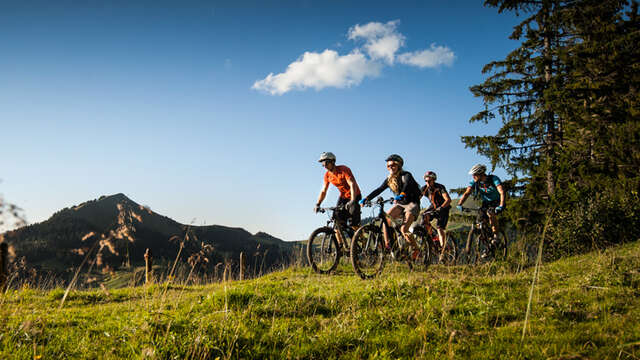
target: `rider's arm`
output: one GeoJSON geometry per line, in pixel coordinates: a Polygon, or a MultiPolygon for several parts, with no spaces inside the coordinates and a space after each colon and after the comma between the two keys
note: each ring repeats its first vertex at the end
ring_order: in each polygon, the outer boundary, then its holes
{"type": "Polygon", "coordinates": [[[317,205],[319,206],[325,198],[329,186],[329,182],[325,182],[319,195],[318,200],[316,204],[317,205]]]}
{"type": "Polygon", "coordinates": [[[444,199],[444,203],[441,206],[441,208],[445,208],[450,205],[451,201],[451,199],[449,195],[446,191],[441,192],[444,199]]]}
{"type": "Polygon", "coordinates": [[[350,188],[350,190],[351,200],[354,201],[356,200],[355,181],[354,182],[353,178],[346,178],[346,180],[350,188]]]}
{"type": "Polygon", "coordinates": [[[497,185],[496,187],[500,195],[500,206],[504,208],[505,206],[505,192],[502,185],[500,184],[501,185],[497,185]]]}
{"type": "Polygon", "coordinates": [[[381,186],[371,192],[365,199],[368,201],[372,200],[374,198],[384,191],[384,190],[388,188],[388,186],[387,179],[385,179],[381,186]]]}
{"type": "Polygon", "coordinates": [[[459,206],[461,206],[469,196],[470,195],[472,191],[472,187],[470,185],[466,190],[465,192],[459,200],[458,203],[459,206]]]}

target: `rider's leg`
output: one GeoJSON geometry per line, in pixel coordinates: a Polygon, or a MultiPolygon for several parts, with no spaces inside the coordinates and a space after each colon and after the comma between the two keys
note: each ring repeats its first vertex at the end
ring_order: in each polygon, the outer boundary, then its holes
{"type": "MultiPolygon", "coordinates": [[[[343,229],[346,228],[347,220],[350,216],[349,211],[344,209],[334,211],[334,215],[335,221],[337,226],[334,229],[338,242],[341,247],[345,244],[345,240],[342,233],[339,229],[343,229]]],[[[349,201],[349,199],[340,197],[336,203],[336,207],[345,206],[349,201]]]]}
{"type": "Polygon", "coordinates": [[[386,246],[388,249],[390,246],[390,240],[388,230],[388,228],[392,226],[389,217],[392,219],[396,219],[401,217],[403,212],[403,208],[397,205],[393,205],[388,211],[386,214],[390,216],[385,219],[388,226],[384,226],[383,229],[384,238],[386,246]]]}
{"type": "Polygon", "coordinates": [[[498,224],[498,220],[496,214],[493,212],[489,212],[488,210],[487,214],[488,213],[489,220],[492,230],[494,237],[497,236],[499,229],[498,224]]]}
{"type": "Polygon", "coordinates": [[[437,229],[439,237],[441,244],[441,252],[439,257],[439,261],[442,262],[446,249],[447,237],[446,228],[448,223],[449,215],[450,208],[440,209],[439,215],[437,221],[437,229]]]}
{"type": "Polygon", "coordinates": [[[412,213],[407,211],[406,213],[405,211],[405,218],[403,223],[401,227],[401,231],[407,242],[409,242],[414,249],[418,249],[418,247],[412,233],[411,233],[409,227],[410,229],[411,224],[415,221],[415,217],[412,213]]]}

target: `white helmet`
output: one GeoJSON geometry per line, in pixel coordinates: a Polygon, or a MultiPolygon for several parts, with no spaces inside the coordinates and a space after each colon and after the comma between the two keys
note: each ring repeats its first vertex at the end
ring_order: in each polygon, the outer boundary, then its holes
{"type": "Polygon", "coordinates": [[[331,152],[323,152],[320,157],[318,161],[318,162],[322,162],[327,160],[336,161],[336,156],[331,152]]]}
{"type": "Polygon", "coordinates": [[[486,173],[486,166],[482,164],[476,164],[470,169],[469,174],[472,175],[481,175],[486,173]]]}

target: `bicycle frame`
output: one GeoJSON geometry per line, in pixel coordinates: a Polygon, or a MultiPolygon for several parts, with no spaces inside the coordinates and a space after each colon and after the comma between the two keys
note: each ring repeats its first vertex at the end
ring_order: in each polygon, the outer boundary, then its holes
{"type": "MultiPolygon", "coordinates": [[[[335,212],[341,210],[345,208],[342,206],[338,206],[336,207],[328,207],[320,208],[318,212],[324,213],[330,210],[329,220],[327,220],[326,226],[332,228],[334,231],[341,247],[348,250],[349,246],[348,241],[344,237],[345,232],[348,232],[349,226],[344,226],[336,219],[335,212]]],[[[346,235],[352,235],[351,233],[346,235]]]]}
{"type": "MultiPolygon", "coordinates": [[[[404,249],[405,245],[404,244],[406,241],[398,228],[398,226],[393,218],[388,214],[384,210],[384,204],[393,202],[395,200],[392,198],[385,200],[380,196],[375,203],[379,208],[379,211],[376,217],[380,222],[379,226],[382,232],[387,234],[390,247],[394,250],[394,245],[397,245],[399,250],[404,249]]],[[[367,247],[371,245],[370,243],[371,239],[368,239],[366,243],[367,247]]]]}

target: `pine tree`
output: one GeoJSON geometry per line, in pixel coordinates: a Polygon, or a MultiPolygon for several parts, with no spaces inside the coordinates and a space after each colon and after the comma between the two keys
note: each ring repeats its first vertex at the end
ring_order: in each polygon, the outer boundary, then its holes
{"type": "Polygon", "coordinates": [[[564,180],[568,182],[579,182],[581,186],[590,188],[601,186],[602,181],[610,182],[625,179],[637,179],[640,173],[640,96],[638,87],[640,83],[640,24],[637,2],[606,0],[587,0],[581,2],[581,6],[572,8],[568,17],[575,32],[582,39],[559,54],[563,62],[567,64],[568,72],[567,81],[563,88],[557,88],[550,92],[549,101],[553,101],[567,125],[564,158],[562,162],[566,168],[564,180]]]}

